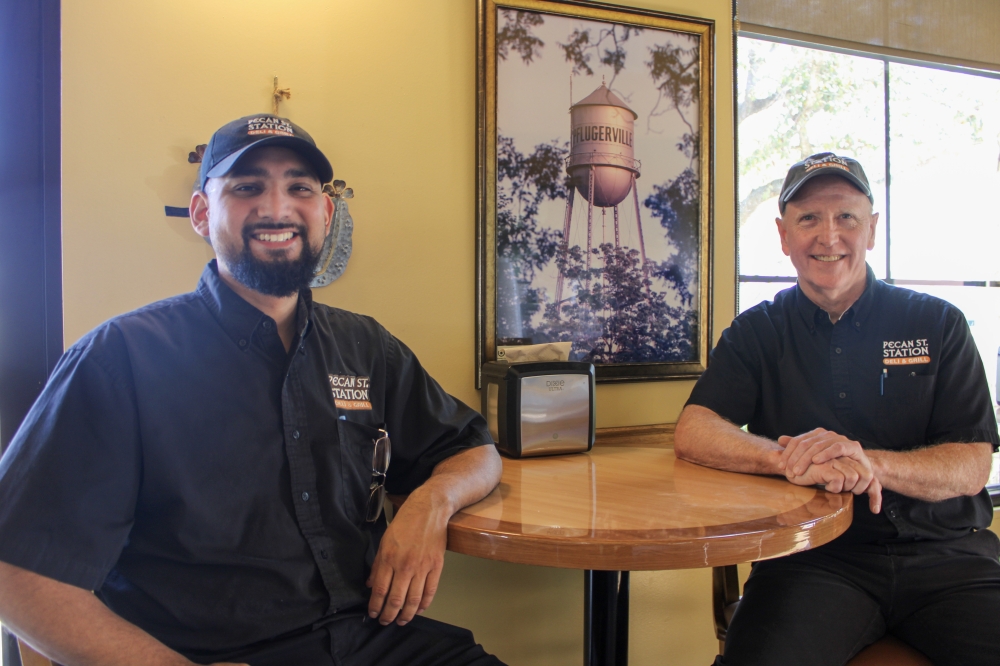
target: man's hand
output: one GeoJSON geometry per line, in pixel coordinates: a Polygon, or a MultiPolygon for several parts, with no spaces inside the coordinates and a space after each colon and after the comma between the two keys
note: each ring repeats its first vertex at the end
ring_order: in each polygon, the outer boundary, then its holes
{"type": "Polygon", "coordinates": [[[395,620],[400,625],[404,625],[428,607],[435,596],[442,571],[447,540],[447,524],[452,514],[441,507],[435,508],[431,499],[421,496],[419,488],[406,501],[395,515],[380,543],[367,584],[372,590],[369,606],[369,615],[373,618],[378,617],[380,624],[387,625],[395,620]]]}
{"type": "Polygon", "coordinates": [[[820,428],[794,437],[780,436],[777,443],[785,449],[780,456],[779,467],[791,470],[792,475],[802,475],[809,465],[822,463],[841,457],[849,457],[871,470],[871,464],[860,444],[837,433],[820,428]]]}
{"type": "Polygon", "coordinates": [[[786,479],[797,485],[806,486],[822,486],[831,492],[843,492],[852,487],[857,482],[857,475],[850,466],[836,465],[832,462],[819,465],[810,465],[803,474],[797,475],[786,473],[786,479]]]}
{"type": "Polygon", "coordinates": [[[857,495],[868,493],[870,509],[874,514],[881,510],[881,483],[876,476],[871,462],[860,444],[837,433],[819,428],[796,437],[780,436],[777,443],[784,448],[779,459],[779,466],[789,480],[800,485],[809,485],[822,482],[830,492],[852,492],[857,495]],[[811,478],[828,478],[832,481],[806,481],[811,478]]]}
{"type": "Polygon", "coordinates": [[[462,451],[438,463],[428,481],[411,493],[393,519],[381,541],[367,584],[372,590],[368,611],[372,618],[377,617],[383,626],[395,621],[402,626],[429,606],[437,590],[447,543],[447,524],[454,512],[485,497],[499,482],[503,466],[494,446],[484,445],[462,451]]]}

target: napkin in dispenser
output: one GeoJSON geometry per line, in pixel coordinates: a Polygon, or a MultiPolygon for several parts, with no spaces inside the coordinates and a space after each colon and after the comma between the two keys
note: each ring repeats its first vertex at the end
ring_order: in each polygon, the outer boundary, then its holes
{"type": "Polygon", "coordinates": [[[527,361],[512,363],[500,361],[484,363],[483,370],[482,410],[499,451],[513,458],[588,451],[592,448],[595,434],[594,400],[595,394],[595,371],[592,363],[561,361],[527,361]]]}

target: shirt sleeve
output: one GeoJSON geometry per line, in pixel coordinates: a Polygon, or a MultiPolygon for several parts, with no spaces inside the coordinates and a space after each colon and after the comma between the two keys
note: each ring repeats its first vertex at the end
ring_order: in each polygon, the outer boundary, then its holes
{"type": "Polygon", "coordinates": [[[439,462],[466,449],[492,443],[485,421],[480,414],[444,391],[440,385],[429,375],[409,348],[383,329],[387,353],[386,427],[392,444],[391,470],[385,485],[390,493],[403,494],[411,492],[425,481],[439,462]]]}
{"type": "Polygon", "coordinates": [[[950,307],[945,320],[945,329],[937,377],[934,387],[934,398],[932,412],[927,431],[927,444],[952,442],[989,442],[994,451],[998,451],[998,431],[982,359],[965,317],[958,308],[950,307]]]}
{"type": "Polygon", "coordinates": [[[729,328],[725,329],[716,347],[711,351],[708,367],[698,380],[686,404],[698,405],[711,410],[723,418],[741,427],[749,423],[756,412],[761,391],[761,354],[760,345],[749,316],[742,316],[734,320],[729,328]]]}
{"type": "Polygon", "coordinates": [[[87,590],[97,590],[117,560],[131,529],[139,483],[141,462],[134,394],[131,389],[124,345],[116,328],[105,327],[79,346],[67,350],[0,461],[0,560],[87,590]],[[116,345],[123,363],[114,363],[116,345]]]}

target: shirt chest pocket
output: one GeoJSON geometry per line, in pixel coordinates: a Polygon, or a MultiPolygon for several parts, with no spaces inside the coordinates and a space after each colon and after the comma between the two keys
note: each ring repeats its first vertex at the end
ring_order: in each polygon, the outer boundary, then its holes
{"type": "Polygon", "coordinates": [[[878,430],[880,430],[880,442],[887,448],[893,449],[912,448],[926,444],[926,432],[931,415],[936,378],[936,374],[922,373],[918,370],[904,368],[887,368],[881,381],[881,389],[878,430]]]}
{"type": "Polygon", "coordinates": [[[342,476],[344,493],[343,501],[346,515],[354,524],[359,525],[365,522],[372,478],[375,441],[381,436],[381,431],[373,426],[345,420],[337,420],[343,456],[342,476]]]}

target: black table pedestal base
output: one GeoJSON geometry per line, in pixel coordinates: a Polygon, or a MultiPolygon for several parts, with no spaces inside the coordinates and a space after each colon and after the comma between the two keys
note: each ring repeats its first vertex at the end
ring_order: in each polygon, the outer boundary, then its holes
{"type": "Polygon", "coordinates": [[[629,571],[596,571],[586,570],[584,574],[584,666],[626,666],[628,661],[629,575],[629,571]]]}

